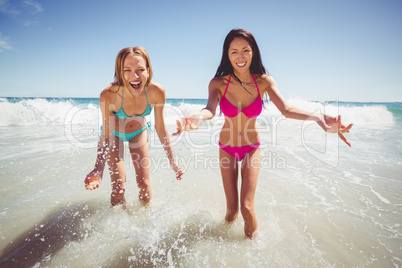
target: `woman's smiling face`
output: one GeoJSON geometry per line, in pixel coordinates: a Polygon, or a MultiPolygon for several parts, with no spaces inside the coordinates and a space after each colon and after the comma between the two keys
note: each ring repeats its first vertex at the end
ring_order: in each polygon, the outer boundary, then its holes
{"type": "Polygon", "coordinates": [[[229,59],[233,67],[234,71],[241,72],[243,72],[249,70],[252,60],[253,54],[252,49],[250,45],[244,38],[240,37],[237,37],[233,39],[233,40],[230,44],[228,52],[229,59]]]}
{"type": "Polygon", "coordinates": [[[147,81],[149,74],[145,59],[142,57],[138,55],[128,55],[125,60],[124,62],[124,66],[123,70],[124,74],[124,78],[129,84],[132,90],[136,91],[140,91],[145,85],[147,81]]]}

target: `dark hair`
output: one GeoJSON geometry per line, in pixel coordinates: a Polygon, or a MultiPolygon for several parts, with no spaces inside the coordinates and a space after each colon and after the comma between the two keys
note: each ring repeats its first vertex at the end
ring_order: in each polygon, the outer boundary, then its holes
{"type": "Polygon", "coordinates": [[[232,29],[228,34],[225,39],[222,54],[222,58],[219,66],[215,75],[215,77],[219,77],[224,76],[229,74],[233,74],[233,67],[230,62],[228,54],[229,47],[232,41],[237,37],[241,37],[245,39],[250,45],[252,49],[253,55],[252,61],[250,67],[251,73],[256,74],[267,74],[266,70],[262,63],[260,51],[253,35],[249,31],[242,29],[232,29]]]}

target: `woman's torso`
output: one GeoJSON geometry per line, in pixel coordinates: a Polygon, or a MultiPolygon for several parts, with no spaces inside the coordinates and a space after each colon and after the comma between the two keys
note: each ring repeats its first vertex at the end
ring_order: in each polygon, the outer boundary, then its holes
{"type": "Polygon", "coordinates": [[[122,86],[113,85],[108,89],[110,94],[109,101],[109,106],[111,107],[106,107],[106,109],[110,109],[109,127],[110,131],[116,131],[120,132],[127,133],[133,132],[145,126],[146,124],[146,120],[144,114],[148,115],[149,111],[152,106],[150,98],[150,88],[148,87],[146,93],[144,89],[140,92],[138,96],[134,97],[126,87],[124,90],[122,86]]]}
{"type": "Polygon", "coordinates": [[[239,82],[234,79],[232,75],[228,75],[220,78],[222,80],[219,86],[220,98],[220,103],[221,109],[224,114],[225,121],[220,133],[219,141],[224,145],[235,146],[243,146],[257,143],[259,140],[259,134],[256,128],[256,117],[260,114],[262,107],[262,93],[256,81],[257,77],[254,76],[256,80],[247,81],[243,83],[247,91],[243,88],[239,82]]]}

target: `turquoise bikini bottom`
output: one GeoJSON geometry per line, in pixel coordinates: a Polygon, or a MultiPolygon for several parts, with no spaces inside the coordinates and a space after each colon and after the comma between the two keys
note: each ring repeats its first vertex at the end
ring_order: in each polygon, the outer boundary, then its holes
{"type": "Polygon", "coordinates": [[[146,130],[146,129],[151,127],[151,123],[149,122],[147,122],[147,125],[146,125],[140,129],[139,129],[136,131],[128,133],[126,133],[114,131],[113,132],[114,135],[124,141],[129,141],[135,137],[139,134],[146,130]]]}

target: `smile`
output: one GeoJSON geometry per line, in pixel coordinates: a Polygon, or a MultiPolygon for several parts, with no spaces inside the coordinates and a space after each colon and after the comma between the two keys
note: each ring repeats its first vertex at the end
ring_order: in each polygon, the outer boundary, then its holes
{"type": "Polygon", "coordinates": [[[140,87],[141,82],[140,81],[138,82],[130,82],[131,87],[134,89],[138,90],[140,87]]]}
{"type": "Polygon", "coordinates": [[[240,67],[244,67],[245,66],[247,62],[243,62],[245,63],[236,63],[236,65],[240,67]]]}

